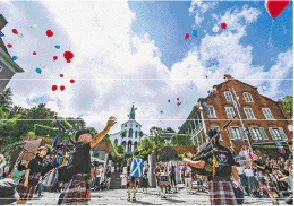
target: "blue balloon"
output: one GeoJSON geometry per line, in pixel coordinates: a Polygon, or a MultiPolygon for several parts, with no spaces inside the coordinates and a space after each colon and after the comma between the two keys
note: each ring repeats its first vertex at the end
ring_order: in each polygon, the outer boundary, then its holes
{"type": "Polygon", "coordinates": [[[137,110],[137,108],[134,109],[137,110]]]}
{"type": "Polygon", "coordinates": [[[162,115],[163,111],[163,110],[161,110],[160,112],[162,115]]]}
{"type": "Polygon", "coordinates": [[[41,74],[42,71],[40,67],[39,69],[38,67],[34,70],[38,73],[41,74]]]}
{"type": "Polygon", "coordinates": [[[180,126],[177,128],[180,129],[182,127],[180,126]]]}
{"type": "Polygon", "coordinates": [[[201,125],[202,127],[202,123],[198,123],[199,128],[201,125]]]}
{"type": "Polygon", "coordinates": [[[58,45],[53,46],[58,49],[60,49],[60,46],[58,45]]]}
{"type": "Polygon", "coordinates": [[[194,29],[192,33],[193,35],[193,36],[197,37],[197,31],[195,30],[194,29]]]}
{"type": "Polygon", "coordinates": [[[16,56],[12,56],[12,60],[14,61],[18,59],[18,57],[16,56]]]}
{"type": "Polygon", "coordinates": [[[209,90],[207,92],[209,95],[211,91],[209,90]]]}
{"type": "Polygon", "coordinates": [[[207,74],[206,76],[206,80],[208,78],[207,74]]]}
{"type": "Polygon", "coordinates": [[[0,33],[0,37],[3,37],[4,35],[1,31],[0,33]]]}
{"type": "Polygon", "coordinates": [[[204,101],[203,106],[206,107],[207,103],[205,102],[204,101]]]}
{"type": "Polygon", "coordinates": [[[170,98],[168,101],[169,102],[171,102],[170,98]]]}

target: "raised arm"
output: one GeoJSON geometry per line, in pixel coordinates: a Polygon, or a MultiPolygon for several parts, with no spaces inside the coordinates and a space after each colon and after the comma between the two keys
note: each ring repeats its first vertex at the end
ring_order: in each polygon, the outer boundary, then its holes
{"type": "Polygon", "coordinates": [[[117,123],[116,121],[117,121],[115,117],[110,117],[106,126],[102,132],[96,135],[95,136],[91,142],[90,144],[92,148],[93,147],[102,140],[105,135],[110,131],[110,129],[113,125],[117,123]]]}
{"type": "Polygon", "coordinates": [[[192,161],[186,158],[185,157],[184,162],[185,164],[191,167],[197,168],[199,169],[203,169],[206,163],[206,162],[202,160],[196,161],[192,161]]]}

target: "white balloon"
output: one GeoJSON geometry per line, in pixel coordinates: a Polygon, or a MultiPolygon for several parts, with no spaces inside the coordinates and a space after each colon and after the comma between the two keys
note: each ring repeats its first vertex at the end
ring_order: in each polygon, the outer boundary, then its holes
{"type": "Polygon", "coordinates": [[[263,90],[266,90],[268,88],[266,86],[262,86],[263,90]]]}
{"type": "Polygon", "coordinates": [[[212,30],[214,30],[212,31],[216,33],[219,32],[219,27],[215,26],[215,28],[214,26],[212,30]]]}
{"type": "Polygon", "coordinates": [[[44,68],[46,67],[46,64],[40,64],[41,67],[44,68]]]}
{"type": "Polygon", "coordinates": [[[17,35],[19,38],[23,38],[24,37],[23,33],[18,33],[17,35]]]}
{"type": "Polygon", "coordinates": [[[36,28],[37,26],[37,24],[32,24],[31,28],[36,28]]]}

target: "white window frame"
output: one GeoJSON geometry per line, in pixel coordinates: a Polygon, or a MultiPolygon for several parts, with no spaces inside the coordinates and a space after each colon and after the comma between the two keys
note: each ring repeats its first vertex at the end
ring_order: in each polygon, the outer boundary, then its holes
{"type": "Polygon", "coordinates": [[[242,135],[241,130],[242,128],[238,126],[231,126],[233,127],[229,127],[229,131],[230,139],[233,140],[242,140],[242,135]],[[236,136],[232,135],[235,134],[236,134],[236,136]]]}
{"type": "Polygon", "coordinates": [[[211,126],[212,131],[214,128],[217,128],[216,131],[219,132],[220,138],[220,140],[218,140],[222,142],[223,141],[222,136],[220,131],[220,127],[218,126],[211,126]]]}
{"type": "Polygon", "coordinates": [[[273,142],[274,141],[284,141],[288,140],[288,137],[284,132],[282,127],[270,127],[269,130],[271,134],[273,142]]]}
{"type": "Polygon", "coordinates": [[[4,68],[1,64],[0,67],[0,74],[3,70],[4,68]]]}
{"type": "Polygon", "coordinates": [[[274,119],[271,111],[270,108],[262,108],[262,109],[265,119],[274,119]]]}
{"type": "Polygon", "coordinates": [[[245,116],[246,114],[247,119],[256,119],[255,114],[254,116],[254,112],[252,108],[246,107],[248,108],[244,108],[245,116]]]}
{"type": "Polygon", "coordinates": [[[251,127],[249,127],[249,132],[252,138],[252,140],[257,141],[261,141],[263,140],[263,136],[261,131],[259,127],[255,126],[251,127]]]}
{"type": "Polygon", "coordinates": [[[215,111],[213,106],[207,106],[206,109],[206,113],[208,118],[217,118],[216,115],[215,111]],[[208,114],[208,109],[212,109],[212,113],[214,114],[210,115],[212,114],[208,114]]]}
{"type": "Polygon", "coordinates": [[[229,91],[224,91],[224,96],[227,102],[233,102],[233,97],[231,92],[229,91]]]}
{"type": "Polygon", "coordinates": [[[224,107],[227,114],[227,117],[230,119],[234,118],[236,115],[236,114],[233,107],[224,107]]]}
{"type": "Polygon", "coordinates": [[[254,102],[252,95],[248,92],[244,92],[243,95],[243,96],[246,100],[246,102],[254,102]]]}

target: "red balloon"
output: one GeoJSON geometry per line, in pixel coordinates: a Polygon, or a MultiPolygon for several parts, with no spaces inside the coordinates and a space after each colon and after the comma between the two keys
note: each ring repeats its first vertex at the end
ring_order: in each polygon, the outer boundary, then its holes
{"type": "Polygon", "coordinates": [[[179,97],[176,99],[179,100],[179,97]]]}
{"type": "Polygon", "coordinates": [[[65,86],[63,85],[61,85],[60,88],[61,91],[64,91],[65,90],[65,86]]]}
{"type": "Polygon", "coordinates": [[[36,51],[35,52],[34,50],[33,55],[36,55],[36,51]]]}
{"type": "Polygon", "coordinates": [[[61,77],[63,77],[63,74],[58,75],[61,77]]]}
{"type": "Polygon", "coordinates": [[[75,80],[71,79],[70,82],[71,83],[75,83],[75,80]]]}
{"type": "Polygon", "coordinates": [[[12,48],[12,46],[9,42],[7,46],[8,48],[12,48]]]}
{"type": "Polygon", "coordinates": [[[56,91],[58,88],[58,86],[56,85],[52,85],[52,91],[56,91]]]}
{"type": "Polygon", "coordinates": [[[74,58],[74,54],[70,51],[65,51],[65,53],[63,55],[67,61],[67,63],[70,63],[72,58],[74,58]]]}
{"type": "Polygon", "coordinates": [[[53,56],[53,60],[57,60],[58,58],[58,56],[53,56]]]}
{"type": "Polygon", "coordinates": [[[48,37],[52,37],[53,35],[53,34],[52,30],[46,30],[46,36],[48,37]]]}
{"type": "Polygon", "coordinates": [[[12,31],[11,29],[12,33],[18,34],[18,33],[17,29],[12,29],[12,31]]]}
{"type": "Polygon", "coordinates": [[[227,29],[227,24],[225,23],[221,23],[221,29],[227,29]]]}
{"type": "Polygon", "coordinates": [[[177,103],[178,108],[181,104],[181,102],[177,102],[177,103]]]}
{"type": "Polygon", "coordinates": [[[290,1],[291,0],[265,0],[265,7],[267,11],[273,18],[273,19],[281,14],[285,8],[289,5],[290,1]]]}
{"type": "Polygon", "coordinates": [[[185,36],[185,40],[188,40],[190,36],[189,33],[186,33],[185,36]]]}
{"type": "Polygon", "coordinates": [[[242,100],[245,101],[245,99],[246,98],[242,97],[242,100]]]}

